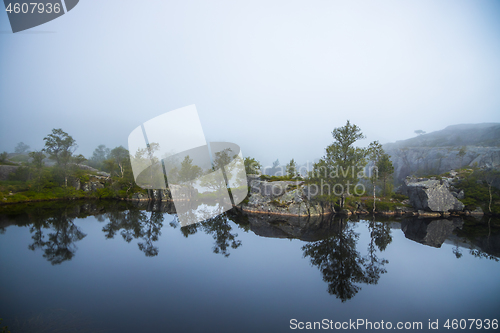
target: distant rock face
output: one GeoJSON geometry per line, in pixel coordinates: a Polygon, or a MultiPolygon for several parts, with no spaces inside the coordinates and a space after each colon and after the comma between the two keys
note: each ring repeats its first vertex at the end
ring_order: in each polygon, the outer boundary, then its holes
{"type": "Polygon", "coordinates": [[[436,212],[462,211],[464,208],[464,204],[457,199],[449,190],[448,182],[437,180],[425,180],[407,179],[405,181],[406,191],[410,201],[410,203],[415,209],[420,210],[436,212]]]}
{"type": "Polygon", "coordinates": [[[394,167],[394,175],[396,179],[403,180],[405,177],[416,174],[441,174],[449,171],[452,169],[456,169],[464,167],[471,167],[477,163],[477,166],[483,168],[500,168],[500,148],[496,147],[482,147],[466,146],[465,155],[460,156],[460,147],[414,147],[402,148],[393,146],[389,146],[386,151],[391,157],[394,167]]]}
{"type": "Polygon", "coordinates": [[[482,124],[466,124],[449,126],[445,129],[384,145],[384,149],[391,157],[395,170],[394,175],[396,180],[402,180],[409,175],[441,174],[450,170],[466,167],[471,167],[475,164],[481,168],[500,168],[500,123],[484,123],[482,124]]]}

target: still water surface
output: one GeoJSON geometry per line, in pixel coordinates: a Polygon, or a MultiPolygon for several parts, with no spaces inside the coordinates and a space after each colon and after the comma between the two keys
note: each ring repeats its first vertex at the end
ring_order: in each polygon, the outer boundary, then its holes
{"type": "Polygon", "coordinates": [[[3,207],[0,213],[0,316],[12,332],[290,332],[290,320],[313,322],[326,319],[338,322],[361,319],[373,322],[422,322],[422,332],[428,331],[428,322],[439,320],[440,331],[449,331],[442,326],[447,319],[500,319],[500,224],[498,220],[453,219],[445,220],[346,218],[305,219],[239,215],[232,212],[205,222],[180,228],[170,207],[138,207],[122,202],[118,203],[52,203],[3,207]]]}

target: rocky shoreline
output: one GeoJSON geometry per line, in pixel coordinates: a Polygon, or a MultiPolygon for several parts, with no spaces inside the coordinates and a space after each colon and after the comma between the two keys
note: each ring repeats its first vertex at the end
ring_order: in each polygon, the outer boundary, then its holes
{"type": "MultiPolygon", "coordinates": [[[[318,203],[313,203],[315,195],[303,181],[270,181],[262,180],[259,175],[248,175],[249,194],[248,199],[235,207],[246,213],[291,216],[319,216],[333,214],[348,215],[366,215],[374,213],[366,210],[365,202],[374,199],[366,197],[356,202],[357,209],[344,209],[337,211],[331,206],[324,206],[318,203]]],[[[391,210],[381,210],[374,212],[378,215],[435,218],[461,216],[481,216],[485,214],[479,207],[472,211],[466,210],[464,204],[458,199],[464,196],[464,191],[454,187],[458,179],[456,172],[452,171],[450,177],[441,179],[431,178],[407,178],[403,186],[399,188],[398,192],[410,198],[401,202],[394,201],[395,209],[391,210]]]]}
{"type": "MultiPolygon", "coordinates": [[[[380,201],[376,201],[377,210],[373,212],[369,206],[374,202],[372,197],[356,197],[353,205],[337,211],[332,204],[327,204],[315,199],[316,195],[305,181],[299,180],[284,180],[272,181],[261,179],[260,175],[247,175],[249,193],[244,201],[234,206],[237,210],[249,214],[295,217],[313,217],[333,214],[346,215],[367,215],[371,214],[393,216],[419,217],[426,218],[441,218],[464,216],[480,216],[485,215],[479,206],[473,210],[467,209],[460,199],[464,199],[464,191],[457,187],[459,178],[456,172],[451,170],[447,177],[415,178],[406,178],[403,185],[396,192],[409,198],[400,201],[391,199],[391,209],[382,209],[380,201]]],[[[195,188],[176,185],[172,185],[169,189],[157,190],[151,190],[134,193],[130,198],[108,198],[110,199],[143,202],[172,202],[172,193],[175,192],[175,197],[188,201],[200,194],[195,188]]],[[[91,175],[86,181],[72,180],[71,186],[85,193],[85,197],[53,198],[42,200],[30,200],[25,202],[84,199],[88,196],[92,199],[92,193],[105,188],[110,180],[109,175],[105,174],[91,175]]],[[[21,202],[4,202],[0,204],[12,204],[21,202]]]]}

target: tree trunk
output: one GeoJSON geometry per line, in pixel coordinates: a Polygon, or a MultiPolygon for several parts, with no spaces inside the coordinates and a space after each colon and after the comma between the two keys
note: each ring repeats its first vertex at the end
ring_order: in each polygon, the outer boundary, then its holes
{"type": "Polygon", "coordinates": [[[121,178],[125,177],[124,176],[124,171],[123,167],[121,163],[119,163],[119,166],[121,174],[121,178]]]}
{"type": "Polygon", "coordinates": [[[489,201],[489,211],[491,214],[491,208],[492,198],[491,183],[488,183],[489,195],[490,200],[489,201]]]}

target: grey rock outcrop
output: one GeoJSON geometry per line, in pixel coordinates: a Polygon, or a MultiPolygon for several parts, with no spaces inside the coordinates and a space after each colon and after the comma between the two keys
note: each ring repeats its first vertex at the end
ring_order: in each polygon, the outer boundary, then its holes
{"type": "Polygon", "coordinates": [[[108,173],[103,171],[100,171],[94,168],[87,165],[71,163],[69,164],[77,167],[82,170],[93,172],[100,176],[108,177],[112,176],[108,173]]]}
{"type": "Polygon", "coordinates": [[[248,200],[236,206],[245,212],[264,213],[282,215],[305,216],[317,216],[330,213],[330,211],[316,204],[311,204],[304,190],[304,181],[269,181],[261,180],[258,175],[248,175],[247,177],[250,190],[248,200]]]}
{"type": "Polygon", "coordinates": [[[412,179],[406,179],[405,182],[404,192],[408,195],[411,205],[416,209],[426,211],[439,212],[462,211],[464,208],[464,204],[457,199],[449,190],[449,182],[429,179],[422,180],[412,179]]]}
{"type": "Polygon", "coordinates": [[[90,176],[88,181],[82,181],[79,179],[70,179],[69,184],[71,186],[75,187],[76,190],[82,190],[85,192],[93,192],[99,189],[100,189],[104,188],[107,181],[108,181],[108,177],[104,176],[90,176]]]}
{"type": "Polygon", "coordinates": [[[500,168],[500,147],[481,147],[467,146],[464,157],[459,155],[460,147],[406,147],[402,148],[392,147],[385,150],[391,157],[394,167],[394,177],[399,180],[403,180],[407,176],[418,174],[441,174],[454,169],[469,167],[476,165],[481,168],[500,168]]]}
{"type": "Polygon", "coordinates": [[[19,167],[19,166],[1,165],[0,166],[0,180],[8,180],[10,174],[16,172],[16,171],[19,167]]]}
{"type": "Polygon", "coordinates": [[[477,164],[478,168],[500,168],[500,123],[485,123],[483,124],[466,124],[449,126],[445,129],[384,145],[385,151],[390,155],[395,169],[394,176],[396,180],[402,180],[409,175],[428,174],[441,174],[452,169],[471,167],[477,164]],[[466,149],[460,152],[462,148],[466,149]]]}

